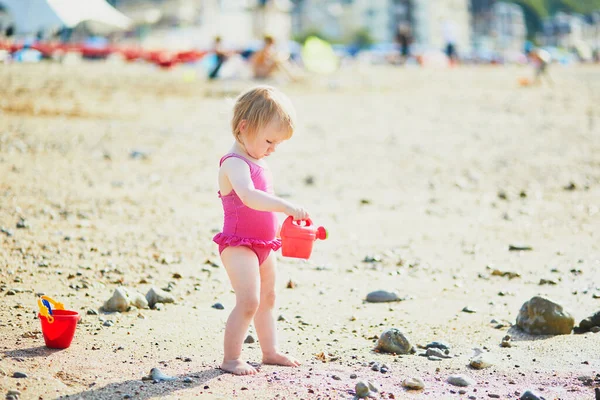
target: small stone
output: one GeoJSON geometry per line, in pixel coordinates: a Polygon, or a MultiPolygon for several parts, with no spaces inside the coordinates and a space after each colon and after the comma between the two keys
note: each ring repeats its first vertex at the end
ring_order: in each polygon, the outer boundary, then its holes
{"type": "Polygon", "coordinates": [[[395,293],[383,290],[379,290],[368,293],[366,297],[366,301],[372,303],[391,302],[395,302],[403,300],[395,293]]]}
{"type": "Polygon", "coordinates": [[[488,397],[493,398],[500,398],[500,395],[491,393],[488,393],[488,397]]]}
{"type": "Polygon", "coordinates": [[[435,341],[428,343],[426,346],[427,349],[432,348],[436,348],[444,350],[450,350],[450,345],[444,342],[440,341],[435,341]]]}
{"type": "Polygon", "coordinates": [[[10,389],[7,393],[7,396],[11,395],[13,396],[17,396],[17,397],[21,395],[21,392],[18,390],[13,390],[15,389],[11,390],[10,389]]]}
{"type": "Polygon", "coordinates": [[[88,315],[98,315],[98,312],[94,309],[88,309],[86,313],[88,315]]]}
{"type": "Polygon", "coordinates": [[[105,322],[104,320],[103,326],[110,327],[114,325],[114,322],[111,320],[106,320],[105,322]]]}
{"type": "Polygon", "coordinates": [[[20,229],[25,229],[30,227],[29,223],[24,219],[22,218],[20,218],[16,225],[17,228],[20,229]]]}
{"type": "Polygon", "coordinates": [[[364,381],[358,381],[355,386],[355,393],[357,398],[366,398],[371,395],[368,383],[364,381]]]}
{"type": "Polygon", "coordinates": [[[176,380],[176,378],[164,374],[160,369],[155,367],[151,369],[149,377],[154,382],[168,381],[172,381],[176,380]]]}
{"type": "Polygon", "coordinates": [[[245,344],[250,344],[255,343],[255,340],[253,336],[251,335],[247,335],[247,336],[244,341],[245,344]]]}
{"type": "Polygon", "coordinates": [[[486,353],[482,353],[470,359],[470,366],[476,369],[483,369],[489,367],[493,365],[493,363],[490,356],[486,353]]]}
{"type": "Polygon", "coordinates": [[[465,306],[462,310],[462,312],[469,313],[474,313],[478,312],[473,308],[468,306],[465,306]]]}
{"type": "Polygon", "coordinates": [[[464,375],[451,375],[447,378],[447,382],[455,386],[464,387],[472,385],[476,384],[475,383],[471,378],[464,375]]]}
{"type": "Polygon", "coordinates": [[[574,320],[570,313],[564,311],[562,306],[547,299],[539,296],[535,296],[522,305],[516,320],[517,326],[527,333],[535,335],[547,335],[570,334],[574,326],[574,320]]]}
{"type": "Polygon", "coordinates": [[[531,246],[522,244],[514,244],[509,245],[509,251],[530,251],[534,249],[531,246]]]}
{"type": "Polygon", "coordinates": [[[29,376],[25,373],[21,372],[14,372],[13,377],[16,378],[26,378],[29,376]]]}
{"type": "Polygon", "coordinates": [[[194,382],[192,378],[188,377],[186,377],[183,379],[183,383],[192,383],[194,382]]]}
{"type": "Polygon", "coordinates": [[[216,303],[211,306],[211,307],[216,309],[219,310],[223,310],[224,308],[224,306],[220,303],[216,303]]]}
{"type": "Polygon", "coordinates": [[[297,287],[297,284],[290,279],[287,284],[286,287],[286,288],[291,289],[293,289],[297,287]]]}
{"type": "Polygon", "coordinates": [[[435,356],[427,356],[428,360],[433,361],[442,361],[443,359],[439,357],[435,356]]]}
{"type": "Polygon", "coordinates": [[[283,315],[279,315],[277,321],[286,321],[286,319],[283,315]]]}
{"type": "Polygon", "coordinates": [[[376,363],[372,365],[371,370],[379,372],[380,368],[379,364],[376,363]]]}
{"type": "Polygon", "coordinates": [[[165,291],[155,287],[152,287],[147,293],[145,297],[147,301],[150,308],[155,308],[156,303],[174,303],[175,301],[174,297],[169,293],[165,292],[165,291]]]}
{"type": "Polygon", "coordinates": [[[463,389],[461,389],[457,392],[462,395],[467,393],[467,391],[463,389]]]}
{"type": "Polygon", "coordinates": [[[546,279],[542,278],[539,282],[539,285],[557,285],[557,282],[554,280],[550,279],[546,279]]]}
{"type": "Polygon", "coordinates": [[[594,314],[580,321],[578,329],[578,333],[584,333],[590,331],[591,331],[592,328],[596,326],[600,326],[600,311],[599,311],[594,314]]]}
{"type": "Polygon", "coordinates": [[[425,385],[422,379],[418,377],[412,377],[405,379],[402,384],[402,386],[410,390],[419,390],[424,389],[425,385]]]}
{"type": "Polygon", "coordinates": [[[356,379],[357,378],[357,374],[354,374],[354,373],[350,375],[350,379],[356,379]]]}
{"type": "Polygon", "coordinates": [[[533,391],[529,390],[527,390],[521,395],[520,400],[542,400],[545,399],[533,391]]]}
{"type": "Polygon", "coordinates": [[[430,356],[437,357],[441,359],[447,359],[452,358],[452,357],[442,350],[437,348],[428,348],[425,355],[430,356]]]}
{"type": "Polygon", "coordinates": [[[342,380],[340,379],[342,378],[337,375],[332,375],[332,379],[337,380],[342,380]]]}
{"type": "Polygon", "coordinates": [[[129,299],[127,291],[124,287],[119,287],[115,289],[111,298],[106,301],[102,307],[103,310],[107,312],[122,312],[126,311],[129,307],[129,299]]]}
{"type": "Polygon", "coordinates": [[[402,354],[406,354],[413,353],[414,351],[413,347],[408,338],[399,330],[395,328],[391,328],[384,331],[379,338],[377,342],[376,350],[389,353],[402,354]]]}
{"type": "Polygon", "coordinates": [[[388,368],[382,367],[380,370],[381,373],[385,373],[384,374],[388,372],[388,368]]]}

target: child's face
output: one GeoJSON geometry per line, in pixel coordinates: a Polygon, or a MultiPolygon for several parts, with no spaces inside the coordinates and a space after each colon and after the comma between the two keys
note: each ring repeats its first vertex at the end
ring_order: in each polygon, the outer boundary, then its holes
{"type": "Polygon", "coordinates": [[[244,120],[241,129],[240,138],[248,154],[255,159],[260,159],[268,156],[275,151],[278,145],[289,138],[288,132],[284,129],[278,121],[274,119],[265,126],[257,131],[253,137],[249,136],[247,132],[247,127],[244,120]]]}

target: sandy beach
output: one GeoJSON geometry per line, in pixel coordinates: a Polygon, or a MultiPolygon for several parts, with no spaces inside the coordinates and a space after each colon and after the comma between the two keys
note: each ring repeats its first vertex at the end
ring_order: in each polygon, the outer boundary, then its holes
{"type": "MultiPolygon", "coordinates": [[[[310,261],[278,257],[278,323],[281,349],[304,362],[298,369],[263,366],[257,376],[239,377],[220,372],[223,329],[236,300],[211,238],[222,225],[222,208],[216,192],[218,161],[233,142],[228,123],[234,96],[252,83],[229,81],[209,85],[190,68],[161,71],[149,66],[90,63],[71,65],[0,65],[0,395],[18,389],[21,399],[152,399],[156,398],[255,399],[352,399],[357,380],[369,380],[379,386],[379,399],[517,399],[528,389],[548,399],[594,399],[594,387],[600,387],[600,333],[533,337],[512,326],[523,303],[538,294],[557,302],[572,314],[576,323],[600,310],[600,68],[591,66],[552,67],[553,86],[519,87],[518,79],[533,75],[529,67],[468,66],[451,69],[398,68],[383,66],[351,66],[330,77],[317,77],[309,82],[280,85],[297,107],[299,130],[269,158],[277,193],[308,208],[315,223],[329,229],[329,240],[316,242],[310,261]],[[62,351],[45,347],[36,302],[40,292],[50,296],[82,315],[71,347],[62,351]],[[99,310],[119,286],[145,295],[151,288],[168,288],[176,302],[162,305],[160,310],[134,308],[117,314],[99,310]],[[396,355],[373,352],[377,336],[392,326],[401,330],[417,348],[417,355],[396,355]],[[449,344],[452,358],[433,361],[418,354],[433,340],[449,344]],[[403,301],[388,303],[365,303],[367,293],[377,290],[395,291],[403,301]],[[494,361],[492,366],[477,371],[468,365],[475,348],[484,350],[494,361]],[[141,381],[155,367],[178,380],[165,382],[141,381]],[[448,384],[447,377],[462,373],[475,381],[465,389],[448,384]],[[407,377],[421,377],[425,389],[411,392],[401,386],[407,377]],[[371,361],[388,366],[386,373],[373,370],[371,361]],[[499,346],[506,335],[512,335],[512,347],[499,346]],[[509,251],[511,245],[528,246],[530,251],[509,251]],[[495,269],[513,274],[494,275],[495,269]]],[[[244,344],[244,354],[250,362],[261,362],[259,344],[244,344]]]]}

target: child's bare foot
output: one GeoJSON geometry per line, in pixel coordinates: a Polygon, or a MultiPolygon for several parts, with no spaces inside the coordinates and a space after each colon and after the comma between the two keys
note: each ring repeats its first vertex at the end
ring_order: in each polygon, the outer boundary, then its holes
{"type": "Polygon", "coordinates": [[[238,359],[232,360],[223,361],[221,368],[225,371],[229,372],[236,375],[252,375],[257,373],[257,371],[254,367],[249,364],[238,359]]]}
{"type": "Polygon", "coordinates": [[[298,360],[293,357],[277,352],[269,355],[263,355],[263,361],[262,359],[263,364],[279,365],[284,366],[296,367],[302,364],[298,360]]]}

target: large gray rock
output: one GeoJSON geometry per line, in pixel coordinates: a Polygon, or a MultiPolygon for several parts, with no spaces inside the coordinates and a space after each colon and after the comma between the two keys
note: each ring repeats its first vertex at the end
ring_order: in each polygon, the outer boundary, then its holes
{"type": "Polygon", "coordinates": [[[171,294],[165,291],[158,288],[152,287],[146,295],[146,299],[150,308],[154,308],[157,303],[174,303],[175,299],[171,294]]]}
{"type": "Polygon", "coordinates": [[[413,346],[410,342],[408,338],[399,330],[395,328],[391,328],[384,331],[379,338],[376,346],[376,350],[389,353],[402,354],[407,354],[415,352],[413,346]]]}
{"type": "Polygon", "coordinates": [[[570,334],[574,326],[574,319],[571,314],[564,310],[562,306],[543,297],[535,296],[523,304],[518,314],[516,322],[517,326],[527,333],[535,335],[547,335],[570,334]]]}

